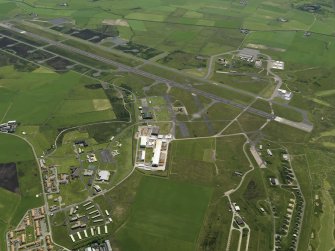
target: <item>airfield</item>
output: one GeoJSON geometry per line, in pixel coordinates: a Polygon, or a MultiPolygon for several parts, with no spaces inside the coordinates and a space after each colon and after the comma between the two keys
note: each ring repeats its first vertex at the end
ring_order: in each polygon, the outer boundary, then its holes
{"type": "Polygon", "coordinates": [[[0,249],[9,250],[66,250],[92,248],[127,250],[188,250],[321,250],[329,250],[335,246],[333,209],[334,117],[334,11],[329,4],[311,5],[298,1],[293,4],[288,1],[213,1],[209,3],[195,0],[176,3],[141,0],[137,2],[126,1],[112,6],[108,1],[71,1],[54,3],[36,0],[19,2],[0,1],[0,152],[0,172],[4,178],[0,180],[0,249]],[[14,131],[9,125],[12,120],[18,121],[14,131]]]}

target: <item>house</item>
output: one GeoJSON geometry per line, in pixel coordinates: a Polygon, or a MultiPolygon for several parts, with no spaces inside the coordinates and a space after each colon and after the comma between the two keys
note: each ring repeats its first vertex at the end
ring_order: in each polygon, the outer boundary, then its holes
{"type": "Polygon", "coordinates": [[[101,191],[101,187],[98,185],[94,185],[93,188],[97,191],[95,192],[100,192],[101,191]]]}
{"type": "Polygon", "coordinates": [[[80,169],[77,167],[70,167],[71,174],[71,178],[74,179],[79,178],[80,174],[80,169]]]}
{"type": "Polygon", "coordinates": [[[97,162],[97,159],[95,154],[93,153],[89,154],[88,153],[87,158],[88,162],[91,163],[97,162]]]}

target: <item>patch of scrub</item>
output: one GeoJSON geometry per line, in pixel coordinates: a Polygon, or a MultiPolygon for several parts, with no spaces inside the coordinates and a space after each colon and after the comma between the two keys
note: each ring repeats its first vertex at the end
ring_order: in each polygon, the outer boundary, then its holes
{"type": "Polygon", "coordinates": [[[55,73],[55,72],[45,67],[41,67],[37,68],[37,69],[32,72],[34,73],[55,73]]]}
{"type": "Polygon", "coordinates": [[[335,94],[335,89],[330,89],[332,90],[327,90],[316,92],[316,96],[321,97],[330,96],[335,94]]]}
{"type": "Polygon", "coordinates": [[[106,25],[117,26],[124,26],[128,27],[129,25],[127,21],[122,19],[106,19],[102,21],[102,24],[106,25]]]}
{"type": "Polygon", "coordinates": [[[319,134],[323,137],[331,136],[335,136],[335,129],[333,129],[331,130],[322,132],[319,134]]]}
{"type": "Polygon", "coordinates": [[[324,188],[322,195],[323,201],[322,199],[323,205],[323,214],[321,215],[320,224],[321,225],[320,230],[318,235],[319,237],[319,245],[318,250],[331,250],[335,246],[335,242],[333,234],[335,228],[334,221],[334,206],[333,201],[328,191],[331,187],[329,183],[325,181],[324,188]]]}
{"type": "Polygon", "coordinates": [[[92,100],[94,108],[97,111],[101,111],[105,110],[110,109],[112,108],[110,103],[108,99],[94,99],[92,100]]]}
{"type": "Polygon", "coordinates": [[[322,142],[322,145],[329,148],[335,148],[335,143],[329,142],[322,142]]]}

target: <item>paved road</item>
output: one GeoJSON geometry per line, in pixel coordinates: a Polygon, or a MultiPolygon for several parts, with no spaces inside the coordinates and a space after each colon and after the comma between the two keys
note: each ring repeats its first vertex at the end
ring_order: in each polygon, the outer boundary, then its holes
{"type": "Polygon", "coordinates": [[[72,46],[66,45],[56,41],[43,37],[39,35],[16,28],[11,25],[8,25],[1,23],[0,26],[11,30],[15,32],[20,33],[35,39],[45,42],[63,49],[69,51],[94,59],[99,61],[113,66],[121,70],[129,72],[154,80],[158,82],[167,84],[174,87],[186,90],[193,93],[212,99],[225,104],[230,105],[243,110],[246,109],[247,112],[255,114],[265,118],[273,120],[275,116],[266,112],[253,108],[249,107],[245,104],[238,103],[234,101],[224,98],[218,96],[195,88],[189,85],[179,83],[153,74],[130,66],[125,65],[107,58],[79,49],[72,46]]]}

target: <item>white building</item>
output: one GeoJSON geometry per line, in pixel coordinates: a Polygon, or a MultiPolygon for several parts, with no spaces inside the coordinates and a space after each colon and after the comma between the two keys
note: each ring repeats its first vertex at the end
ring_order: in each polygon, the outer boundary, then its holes
{"type": "Polygon", "coordinates": [[[101,191],[101,187],[98,185],[94,185],[93,188],[97,191],[95,192],[100,192],[101,191]]]}
{"type": "Polygon", "coordinates": [[[162,140],[157,140],[156,143],[154,151],[154,156],[152,158],[152,166],[154,167],[158,167],[159,163],[161,150],[162,144],[162,140]]]}
{"type": "Polygon", "coordinates": [[[283,70],[284,68],[284,62],[282,61],[272,61],[272,67],[270,68],[277,69],[283,70]]]}
{"type": "Polygon", "coordinates": [[[267,152],[269,156],[272,156],[273,155],[271,150],[269,149],[267,149],[267,152]]]}
{"type": "Polygon", "coordinates": [[[235,203],[233,203],[234,210],[237,212],[241,211],[240,210],[240,207],[235,203]]]}
{"type": "Polygon", "coordinates": [[[145,148],[147,143],[147,137],[145,136],[141,136],[140,139],[140,146],[141,148],[145,148]]]}
{"type": "Polygon", "coordinates": [[[145,161],[145,157],[146,153],[145,150],[140,151],[141,155],[140,153],[140,159],[141,161],[145,161]]]}
{"type": "Polygon", "coordinates": [[[290,100],[291,100],[293,96],[292,92],[282,89],[278,89],[278,92],[279,96],[280,96],[284,99],[289,101],[290,100]]]}
{"type": "Polygon", "coordinates": [[[88,154],[87,157],[88,162],[91,163],[97,162],[97,160],[96,155],[92,153],[93,154],[88,154]]]}
{"type": "Polygon", "coordinates": [[[102,181],[109,181],[110,176],[110,172],[106,170],[101,170],[103,171],[99,171],[98,176],[99,176],[99,180],[102,181]]]}

